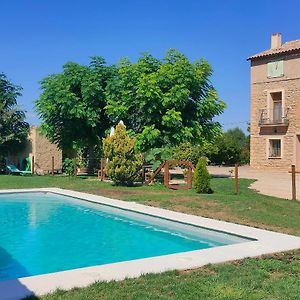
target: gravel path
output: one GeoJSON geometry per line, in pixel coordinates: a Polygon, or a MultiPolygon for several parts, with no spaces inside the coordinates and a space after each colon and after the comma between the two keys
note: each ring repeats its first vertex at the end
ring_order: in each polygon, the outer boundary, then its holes
{"type": "MultiPolygon", "coordinates": [[[[258,180],[252,184],[250,188],[254,189],[263,194],[277,197],[287,199],[291,199],[292,193],[291,173],[280,171],[259,170],[253,169],[248,166],[240,166],[239,169],[239,177],[243,178],[254,179],[258,180]]],[[[234,170],[234,167],[227,167],[209,166],[208,169],[211,175],[218,176],[229,176],[231,175],[230,171],[234,170]]],[[[300,200],[300,174],[296,174],[297,199],[300,200]]],[[[232,172],[232,176],[235,174],[232,172]]]]}

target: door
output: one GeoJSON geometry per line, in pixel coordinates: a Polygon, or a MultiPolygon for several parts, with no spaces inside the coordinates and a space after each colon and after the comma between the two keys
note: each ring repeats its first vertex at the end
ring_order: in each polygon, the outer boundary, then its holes
{"type": "Polygon", "coordinates": [[[300,135],[297,135],[296,138],[296,171],[300,172],[300,135]]]}
{"type": "Polygon", "coordinates": [[[281,101],[277,101],[273,103],[274,107],[273,114],[273,119],[274,123],[279,124],[277,123],[282,123],[282,103],[281,101]]]}

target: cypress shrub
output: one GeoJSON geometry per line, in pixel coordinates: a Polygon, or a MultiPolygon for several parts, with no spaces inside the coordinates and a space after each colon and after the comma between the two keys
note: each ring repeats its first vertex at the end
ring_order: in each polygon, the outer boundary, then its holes
{"type": "Polygon", "coordinates": [[[128,135],[126,128],[121,122],[116,127],[115,133],[111,136],[106,137],[103,141],[103,151],[105,156],[108,160],[106,167],[106,171],[109,178],[110,178],[118,185],[131,185],[140,179],[140,172],[143,162],[142,155],[136,152],[135,147],[136,139],[128,135]]]}
{"type": "Polygon", "coordinates": [[[197,166],[196,164],[196,169],[194,173],[193,180],[193,185],[197,193],[211,193],[213,192],[210,186],[210,176],[207,169],[207,160],[205,157],[201,157],[198,161],[197,166]]]}

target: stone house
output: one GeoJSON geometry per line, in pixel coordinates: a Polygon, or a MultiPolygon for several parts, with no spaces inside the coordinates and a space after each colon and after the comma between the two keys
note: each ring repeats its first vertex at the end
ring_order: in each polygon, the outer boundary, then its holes
{"type": "Polygon", "coordinates": [[[32,170],[32,162],[34,156],[34,173],[40,174],[48,174],[52,169],[52,157],[54,157],[54,168],[56,171],[62,169],[62,151],[54,144],[49,141],[46,137],[41,134],[36,126],[31,126],[28,140],[24,149],[17,154],[8,156],[6,159],[6,164],[15,164],[19,169],[24,169],[24,163],[26,162],[26,158],[29,158],[31,165],[31,172],[32,170]]]}
{"type": "Polygon", "coordinates": [[[295,164],[297,171],[300,171],[300,40],[290,41],[282,44],[280,32],[271,36],[271,48],[248,58],[251,64],[251,90],[250,145],[250,164],[252,168],[290,170],[292,164],[295,164]]]}

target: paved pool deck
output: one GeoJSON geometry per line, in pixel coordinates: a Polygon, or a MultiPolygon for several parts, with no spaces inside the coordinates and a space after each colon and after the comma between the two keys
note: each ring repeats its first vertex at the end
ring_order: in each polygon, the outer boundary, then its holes
{"type": "Polygon", "coordinates": [[[47,192],[74,197],[80,199],[109,206],[186,224],[207,228],[213,230],[232,234],[253,239],[242,243],[199,250],[134,260],[77,269],[28,277],[21,278],[0,282],[0,300],[16,300],[32,294],[39,295],[43,295],[54,291],[59,288],[67,290],[76,287],[85,287],[97,281],[121,280],[127,278],[137,277],[146,273],[158,273],[171,270],[184,270],[198,268],[205,265],[219,263],[241,259],[248,257],[255,257],[267,254],[298,249],[300,248],[300,238],[298,237],[227,222],[196,216],[185,214],[154,207],[144,205],[133,202],[127,202],[95,195],[88,194],[55,188],[46,188],[42,189],[10,190],[2,190],[0,193],[29,192],[47,192]]]}
{"type": "MultiPolygon", "coordinates": [[[[271,196],[287,199],[292,199],[292,180],[291,173],[286,171],[268,170],[260,170],[251,168],[248,166],[239,166],[239,177],[241,178],[256,179],[256,181],[249,187],[256,190],[260,193],[271,196]]],[[[209,166],[208,169],[210,174],[214,176],[229,176],[232,174],[229,172],[234,170],[234,167],[229,167],[209,166]]],[[[300,175],[299,172],[296,176],[297,199],[300,200],[300,175]]]]}

